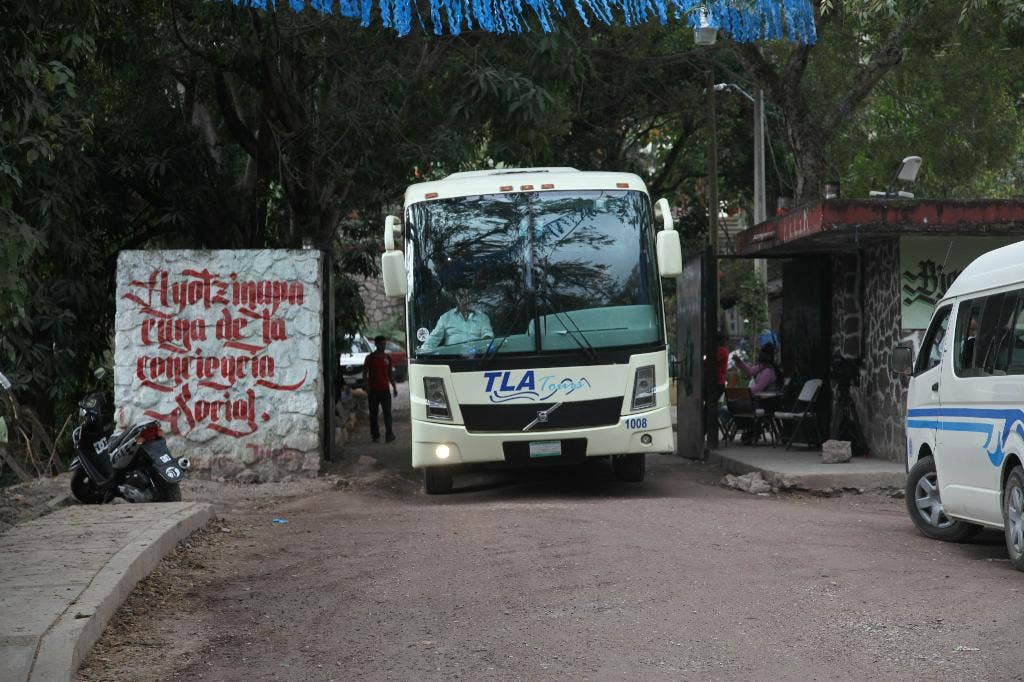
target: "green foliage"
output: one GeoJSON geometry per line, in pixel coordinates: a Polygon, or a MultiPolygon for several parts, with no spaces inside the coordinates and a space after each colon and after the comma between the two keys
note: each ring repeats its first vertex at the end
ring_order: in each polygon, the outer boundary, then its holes
{"type": "MultiPolygon", "coordinates": [[[[356,278],[377,273],[381,222],[411,182],[484,166],[560,165],[637,172],[653,192],[683,209],[679,227],[688,253],[702,249],[706,233],[707,71],[752,90],[765,78],[750,53],[734,46],[695,51],[688,26],[587,27],[566,20],[554,34],[393,37],[390,33],[315,12],[258,12],[219,2],[11,0],[0,25],[0,332],[0,364],[49,427],[59,426],[112,346],[114,268],[118,251],[131,248],[240,248],[318,246],[334,253],[337,334],[359,330],[365,318],[356,278]]],[[[907,1],[884,5],[836,4],[803,73],[781,70],[802,48],[789,45],[765,46],[764,57],[786,87],[769,91],[769,196],[787,191],[823,155],[850,195],[882,186],[898,157],[918,151],[926,158],[920,186],[934,196],[1019,195],[1022,187],[1022,34],[1013,24],[1014,7],[1002,0],[972,8],[964,20],[960,0],[930,2],[929,19],[899,40],[901,60],[828,131],[804,123],[828,120],[837,103],[855,86],[879,43],[922,3],[907,1]]],[[[719,191],[725,206],[751,201],[751,108],[745,97],[717,97],[719,191]]],[[[756,283],[739,287],[756,328],[756,283]]]]}
{"type": "Polygon", "coordinates": [[[1004,197],[1020,196],[1024,178],[1013,171],[1024,152],[1024,53],[995,15],[975,17],[970,24],[959,24],[946,44],[936,51],[931,41],[946,30],[954,14],[951,7],[945,16],[922,27],[922,34],[909,41],[902,64],[884,81],[831,147],[835,165],[841,170],[844,192],[849,196],[867,197],[869,189],[885,189],[901,157],[919,153],[925,161],[914,189],[916,196],[937,198],[1004,197]]]}
{"type": "Polygon", "coordinates": [[[843,179],[847,197],[887,183],[898,159],[916,152],[926,158],[921,184],[934,196],[961,196],[992,187],[991,179],[975,186],[973,179],[994,173],[1005,195],[1016,181],[1003,177],[1013,166],[1012,159],[1019,156],[1021,45],[1020,3],[997,0],[976,3],[959,0],[853,0],[838,3],[817,18],[819,41],[814,47],[776,43],[762,50],[746,45],[731,46],[749,77],[765,88],[776,114],[768,117],[776,140],[784,140],[789,156],[778,167],[792,169],[791,186],[798,201],[818,199],[825,180],[843,179]],[[911,144],[921,145],[916,151],[906,148],[911,144]]]}
{"type": "Polygon", "coordinates": [[[28,287],[20,275],[31,256],[43,245],[46,226],[66,219],[67,197],[63,181],[53,172],[53,165],[69,147],[74,148],[88,133],[90,124],[77,97],[77,70],[92,56],[94,45],[88,28],[94,22],[92,2],[69,3],[58,0],[16,0],[6,6],[0,28],[0,154],[0,315],[7,315],[22,305],[28,287]]]}

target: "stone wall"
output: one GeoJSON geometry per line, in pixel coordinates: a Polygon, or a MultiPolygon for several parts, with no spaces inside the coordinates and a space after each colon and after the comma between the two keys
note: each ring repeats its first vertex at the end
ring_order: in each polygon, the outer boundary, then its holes
{"type": "Polygon", "coordinates": [[[832,257],[833,286],[831,306],[832,314],[832,337],[831,348],[849,356],[859,357],[863,355],[862,340],[863,319],[862,314],[861,259],[858,254],[845,254],[832,257]]]}
{"type": "Polygon", "coordinates": [[[851,389],[863,431],[873,457],[892,460],[901,460],[905,451],[905,409],[906,387],[903,379],[889,370],[892,348],[902,343],[917,343],[919,332],[902,332],[900,295],[901,279],[898,241],[893,239],[864,249],[860,253],[832,257],[834,276],[832,303],[832,346],[845,354],[862,358],[861,386],[851,389]]]}
{"type": "Polygon", "coordinates": [[[177,251],[125,251],[118,257],[115,356],[115,401],[119,426],[150,419],[161,422],[172,453],[190,457],[196,476],[231,477],[247,482],[277,480],[291,476],[316,477],[321,464],[323,412],[321,254],[316,251],[177,251]]]}
{"type": "MultiPolygon", "coordinates": [[[[367,317],[367,329],[377,330],[397,326],[400,330],[405,328],[405,303],[403,298],[388,298],[384,293],[383,282],[380,277],[369,277],[361,280],[359,286],[367,317]]],[[[397,339],[403,343],[406,339],[397,339]]]]}

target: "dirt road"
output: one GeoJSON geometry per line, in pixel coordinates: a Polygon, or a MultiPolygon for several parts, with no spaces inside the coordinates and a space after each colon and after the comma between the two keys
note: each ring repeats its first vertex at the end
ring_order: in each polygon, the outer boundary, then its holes
{"type": "Polygon", "coordinates": [[[233,498],[221,520],[138,587],[81,671],[81,679],[320,680],[401,679],[1022,679],[1022,594],[1024,575],[1009,568],[999,534],[985,534],[973,544],[949,546],[916,534],[899,499],[864,495],[833,498],[753,496],[715,486],[720,472],[672,457],[650,458],[647,483],[618,484],[605,466],[521,476],[494,476],[463,480],[460,493],[426,498],[402,469],[408,442],[407,428],[400,425],[395,445],[358,443],[350,454],[370,453],[389,466],[344,467],[341,487],[300,499],[233,498]]]}

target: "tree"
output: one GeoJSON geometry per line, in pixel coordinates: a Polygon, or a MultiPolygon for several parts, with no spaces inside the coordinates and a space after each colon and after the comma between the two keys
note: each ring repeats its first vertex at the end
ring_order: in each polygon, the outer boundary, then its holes
{"type": "Polygon", "coordinates": [[[60,223],[67,208],[63,182],[51,163],[88,134],[89,122],[78,99],[77,72],[91,57],[95,46],[90,30],[95,28],[94,6],[92,2],[68,3],[57,0],[16,0],[4,8],[4,20],[0,26],[0,99],[0,315],[5,315],[21,305],[26,292],[26,282],[19,275],[33,253],[42,246],[42,233],[48,223],[60,223]]]}
{"type": "Polygon", "coordinates": [[[996,34],[1010,35],[1020,17],[1020,7],[1013,3],[997,3],[997,8],[965,6],[958,0],[904,0],[845,2],[838,0],[824,11],[817,7],[815,14],[818,36],[817,45],[770,45],[730,44],[731,51],[740,61],[745,71],[782,113],[785,139],[794,164],[794,192],[798,201],[817,198],[824,181],[842,176],[842,164],[833,159],[830,151],[878,87],[902,64],[907,53],[922,62],[934,59],[963,39],[978,38],[977,21],[996,34]]]}

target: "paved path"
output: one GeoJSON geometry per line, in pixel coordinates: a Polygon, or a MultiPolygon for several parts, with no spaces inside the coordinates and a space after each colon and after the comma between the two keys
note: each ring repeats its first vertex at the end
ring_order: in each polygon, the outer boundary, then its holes
{"type": "Polygon", "coordinates": [[[17,526],[0,537],[0,681],[70,679],[85,654],[99,636],[111,615],[138,581],[147,574],[178,541],[206,523],[211,514],[211,505],[190,502],[134,505],[74,506],[17,526]]]}

